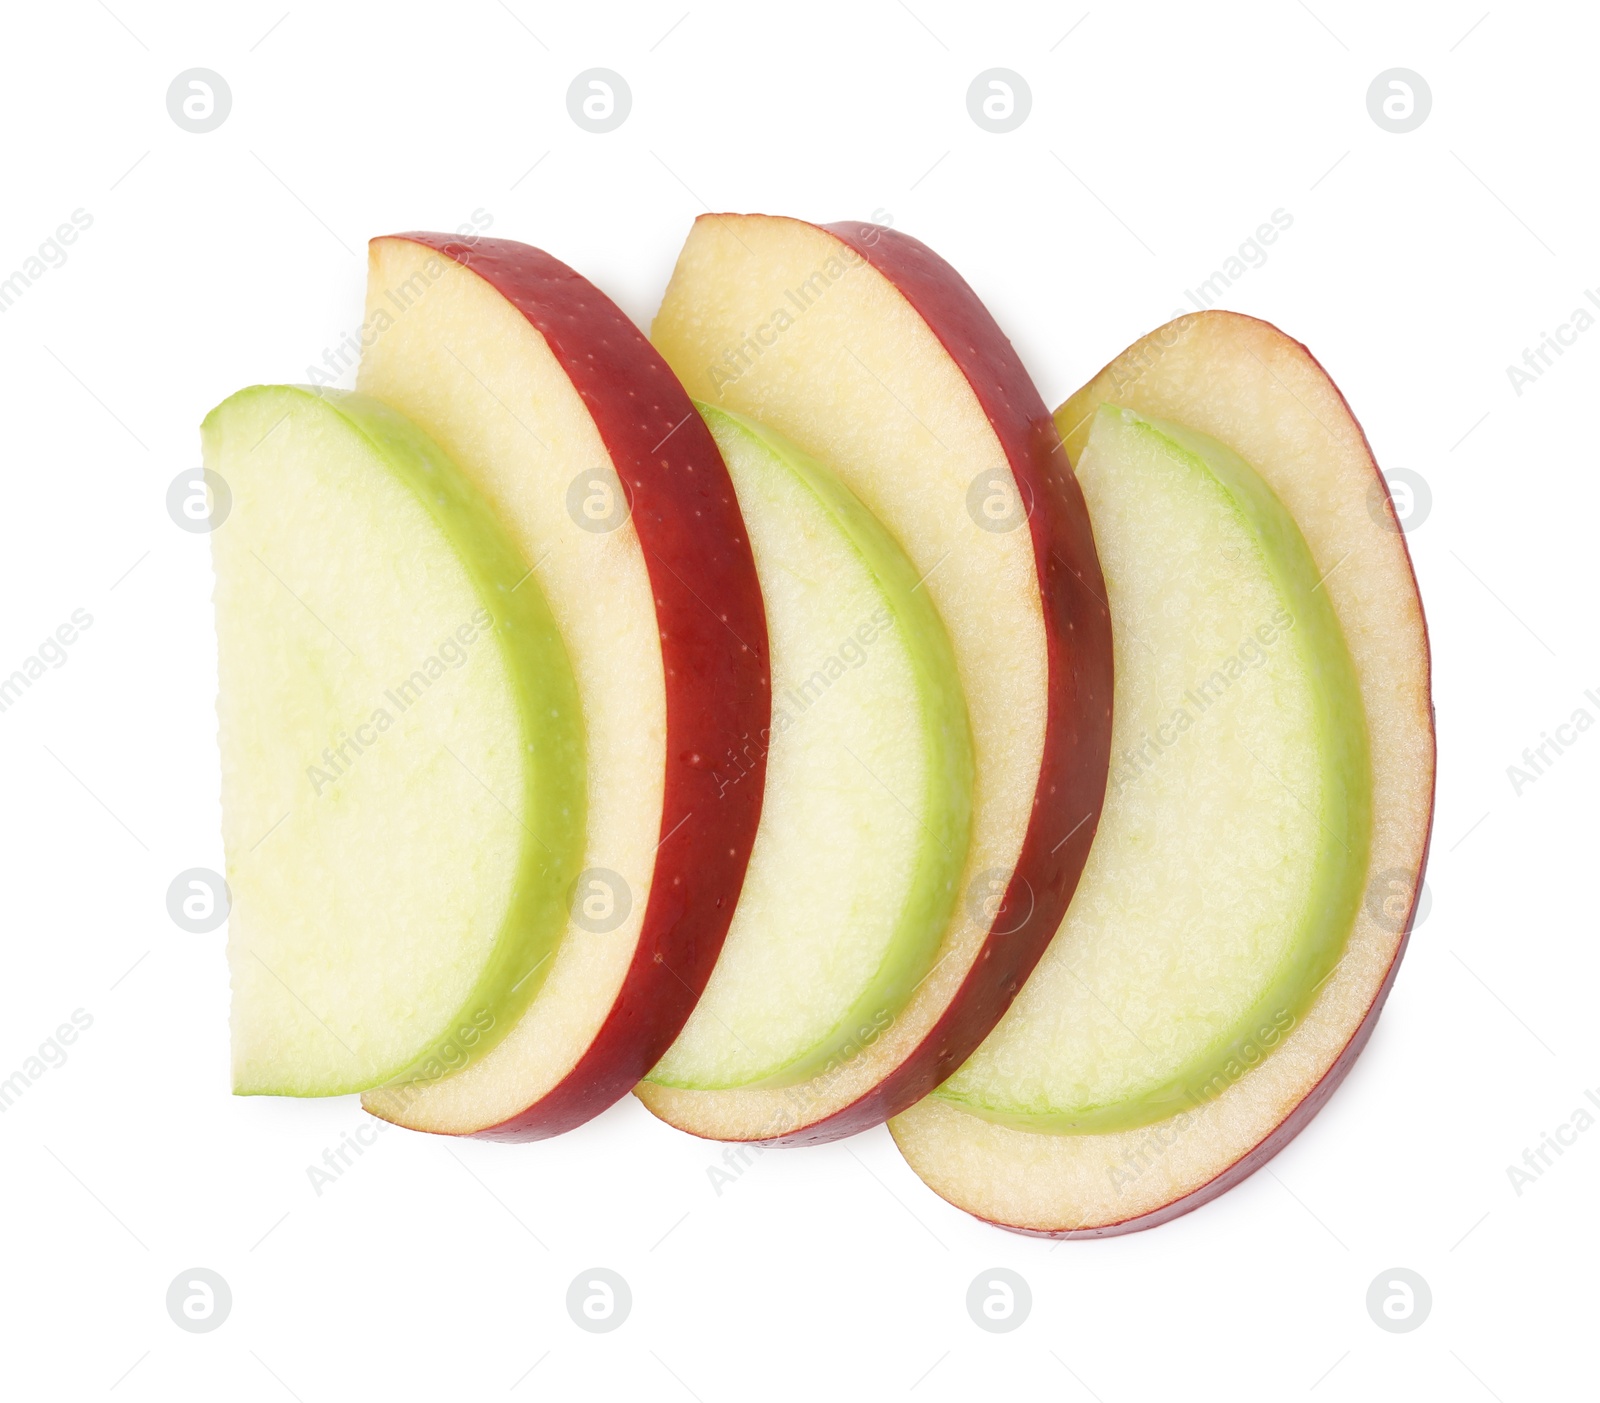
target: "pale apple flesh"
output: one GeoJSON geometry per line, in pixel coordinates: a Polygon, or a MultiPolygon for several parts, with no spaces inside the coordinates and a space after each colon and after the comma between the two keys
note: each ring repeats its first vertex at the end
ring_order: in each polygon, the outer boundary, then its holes
{"type": "MultiPolygon", "coordinates": [[[[897,1015],[930,967],[956,897],[970,827],[972,768],[969,725],[947,636],[914,568],[894,541],[826,467],[739,415],[705,406],[703,412],[727,464],[748,527],[768,618],[774,702],[772,724],[759,740],[768,760],[761,823],[727,941],[706,989],[680,1036],[647,1079],[654,1084],[705,1091],[806,1081],[897,1015]]],[[[741,768],[727,767],[728,785],[748,782],[741,768]]]]}
{"type": "Polygon", "coordinates": [[[589,801],[581,880],[573,889],[570,920],[532,1006],[493,1050],[461,1074],[419,1088],[372,1093],[363,1103],[372,1113],[419,1130],[536,1139],[572,1127],[610,1105],[651,1069],[682,1028],[721,948],[750,852],[760,808],[762,758],[752,757],[753,781],[719,794],[717,768],[768,725],[767,643],[759,588],[731,483],[708,431],[671,373],[643,336],[600,291],[554,257],[511,241],[411,234],[372,241],[367,324],[375,330],[358,374],[362,389],[404,411],[442,443],[498,511],[567,640],[587,734],[589,801]]]}
{"type": "Polygon", "coordinates": [[[234,1088],[239,1094],[332,1095],[443,1075],[489,1053],[539,990],[539,973],[566,925],[562,891],[577,873],[584,804],[581,716],[563,644],[537,585],[516,587],[526,571],[494,515],[435,444],[383,404],[348,392],[266,386],[241,391],[211,412],[202,428],[206,466],[230,485],[233,509],[214,536],[223,822],[229,881],[234,1088]]]}
{"type": "Polygon", "coordinates": [[[710,215],[697,221],[678,263],[651,334],[693,395],[747,415],[827,464],[903,547],[946,626],[971,720],[975,770],[971,839],[957,902],[928,974],[896,1017],[819,1075],[793,1086],[702,1092],[645,1084],[637,1094],[654,1113],[680,1128],[712,1138],[808,1143],[853,1134],[916,1102],[963,1062],[1002,1014],[1053,933],[1083,866],[1102,802],[1109,744],[1111,649],[1104,591],[1080,492],[1063,458],[1054,427],[1017,356],[972,290],[933,251],[897,232],[869,225],[820,226],[769,216],[710,215]]]}
{"type": "Polygon", "coordinates": [[[1297,522],[1342,628],[1365,711],[1372,776],[1371,842],[1365,898],[1346,938],[1344,954],[1309,1006],[1267,1055],[1232,1070],[1227,1086],[1200,1104],[1154,1124],[1095,1134],[1041,1133],[983,1119],[933,1096],[891,1122],[891,1131],[911,1167],[941,1196],[976,1216],[1024,1232],[1055,1236],[1099,1236],[1144,1229],[1191,1210],[1241,1181],[1283,1147],[1314,1116],[1364,1047],[1398,968],[1422,879],[1431,828],[1434,750],[1427,636],[1408,553],[1367,442],[1338,390],[1305,348],[1265,323],[1231,313],[1205,313],[1180,319],[1132,346],[1057,412],[1068,454],[1082,456],[1098,407],[1109,402],[1201,432],[1226,444],[1254,467],[1297,522]]]}
{"type": "Polygon", "coordinates": [[[1004,1019],[969,1061],[935,1094],[978,1116],[1031,1130],[1083,1133],[1149,1125],[1194,1105],[1228,1083],[1230,1066],[1264,1056],[1302,1015],[1317,986],[1336,964],[1362,894],[1368,847],[1370,777],[1361,702],[1342,635],[1298,528],[1251,467],[1216,441],[1106,404],[1076,465],[1093,520],[1113,618],[1116,676],[1112,779],[1095,846],[1060,932],[1004,1019]]]}

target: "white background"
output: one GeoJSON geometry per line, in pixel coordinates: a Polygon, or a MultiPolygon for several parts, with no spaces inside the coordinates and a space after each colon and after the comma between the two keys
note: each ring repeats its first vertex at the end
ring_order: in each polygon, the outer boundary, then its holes
{"type": "Polygon", "coordinates": [[[1591,1378],[1600,1127],[1517,1195],[1506,1170],[1600,1086],[1594,869],[1596,730],[1517,796],[1505,770],[1600,684],[1594,621],[1598,327],[1518,396],[1505,370],[1599,286],[1593,7],[1366,3],[963,5],[947,0],[790,6],[693,0],[602,7],[520,0],[326,6],[68,1],[7,10],[1,278],[80,208],[93,226],[0,317],[6,445],[0,536],[0,673],[9,673],[79,607],[94,624],[0,721],[6,972],[0,987],[0,1079],[81,1007],[93,1027],[0,1116],[2,1389],[13,1397],[320,1400],[372,1397],[918,1398],[1213,1399],[1543,1399],[1591,1378]],[[368,236],[492,217],[491,233],[536,243],[578,266],[646,325],[700,202],[712,208],[893,221],[953,261],[1009,331],[1051,405],[1175,308],[1278,208],[1293,226],[1222,299],[1307,341],[1348,395],[1383,464],[1423,475],[1433,504],[1410,534],[1432,633],[1441,763],[1428,912],[1371,1046],[1331,1105],[1267,1170],[1195,1215],[1131,1238],[1051,1245],[969,1221],[912,1177],[882,1129],[827,1148],[762,1154],[718,1196],[707,1173],[723,1152],[657,1124],[632,1098],[558,1142],[506,1147],[388,1131],[319,1198],[306,1168],[365,1120],[357,1104],[229,1097],[223,933],[188,935],[168,920],[164,893],[180,869],[220,866],[208,543],[167,518],[167,483],[197,462],[198,421],[244,383],[296,380],[358,321],[368,236]],[[569,1280],[592,1265],[622,1272],[635,1304],[615,1334],[581,1333],[563,1306],[569,1280]],[[1025,1275],[1034,1312],[1013,1334],[980,1332],[963,1304],[973,1275],[999,1265],[1025,1275]],[[1435,1302],[1422,1329],[1392,1336],[1367,1318],[1367,1284],[1395,1265],[1423,1273],[1435,1302]],[[594,65],[625,75],[634,110],[617,132],[593,136],[567,117],[567,83],[594,65]],[[224,1275],[235,1302],[222,1329],[188,1335],[166,1315],[168,1282],[195,1265],[224,1275]],[[994,65],[1026,77],[1034,108],[1018,131],[993,136],[968,118],[967,84],[994,65]],[[227,78],[234,108],[211,134],[181,131],[164,106],[173,76],[200,65],[227,78]],[[1425,76],[1434,107],[1420,130],[1395,136],[1368,117],[1368,83],[1397,65],[1425,76]]]}

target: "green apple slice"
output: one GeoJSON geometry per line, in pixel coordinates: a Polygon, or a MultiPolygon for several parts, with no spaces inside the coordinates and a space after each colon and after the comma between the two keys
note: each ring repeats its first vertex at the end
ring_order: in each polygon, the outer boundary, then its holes
{"type": "MultiPolygon", "coordinates": [[[[888,532],[826,467],[752,421],[730,412],[701,406],[729,469],[750,539],[767,614],[773,687],[772,727],[755,742],[767,753],[765,792],[750,865],[724,948],[698,1006],[648,1080],[693,1090],[793,1085],[869,1044],[899,1012],[931,965],[952,911],[967,852],[972,810],[973,756],[968,717],[949,639],[914,567],[888,532]]],[[[737,755],[725,763],[724,785],[744,783],[737,755]]]]}
{"type": "Polygon", "coordinates": [[[233,509],[213,536],[224,835],[231,897],[230,938],[234,1091],[241,1094],[336,1095],[390,1082],[427,1080],[466,1065],[497,1042],[532,998],[567,919],[567,890],[578,870],[585,809],[582,728],[567,654],[538,587],[491,512],[438,447],[402,416],[366,396],[293,387],[258,387],[238,392],[208,415],[202,430],[206,466],[230,486],[233,509]]]}
{"type": "Polygon", "coordinates": [[[1361,901],[1370,835],[1370,769],[1363,707],[1343,634],[1298,526],[1256,472],[1229,448],[1203,435],[1108,405],[1099,408],[1078,466],[1109,591],[1117,685],[1109,794],[1087,868],[1059,934],[1003,1021],[937,1095],[980,1117],[1035,1130],[1095,1133],[1147,1125],[1209,1099],[1262,1059],[1296,1023],[1338,961],[1361,901]]]}

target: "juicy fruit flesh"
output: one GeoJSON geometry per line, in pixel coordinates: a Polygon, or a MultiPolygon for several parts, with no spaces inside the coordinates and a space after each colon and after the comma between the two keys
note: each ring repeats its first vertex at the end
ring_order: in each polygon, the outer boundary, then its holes
{"type": "MultiPolygon", "coordinates": [[[[900,548],[826,469],[745,420],[708,407],[704,412],[728,466],[749,533],[766,604],[774,702],[761,823],[729,935],[706,990],[680,1036],[649,1077],[654,1083],[699,1089],[793,1084],[882,1029],[929,968],[956,894],[970,823],[971,759],[966,714],[943,626],[900,548]]],[[[727,782],[742,782],[732,765],[727,782]]]]}
{"type": "Polygon", "coordinates": [[[270,387],[243,391],[211,413],[204,430],[207,465],[231,485],[234,508],[214,537],[225,846],[228,852],[235,1091],[328,1096],[461,1065],[489,1048],[537,987],[536,967],[561,931],[560,887],[570,872],[582,816],[581,731],[561,645],[536,589],[512,596],[520,572],[512,549],[436,448],[382,406],[357,396],[270,387]]]}
{"type": "Polygon", "coordinates": [[[1056,421],[1071,459],[1080,457],[1098,406],[1109,401],[1186,425],[1228,444],[1255,466],[1300,527],[1344,631],[1366,716],[1372,778],[1371,881],[1338,966],[1281,1044],[1216,1098],[1148,1127],[1089,1135],[1039,1134],[979,1118],[932,1096],[890,1122],[890,1130],[912,1169],[946,1200],[990,1221],[1050,1235],[1102,1235],[1153,1226],[1237,1184],[1293,1137],[1347,1070],[1392,983],[1429,844],[1435,764],[1427,632],[1405,543],[1392,514],[1373,512],[1372,500],[1385,501],[1383,482],[1364,437],[1339,391],[1306,349],[1267,323],[1233,313],[1211,312],[1179,318],[1132,345],[1056,411],[1056,421]]]}
{"type": "Polygon", "coordinates": [[[1369,784],[1362,709],[1338,622],[1318,589],[1318,573],[1295,526],[1252,469],[1218,443],[1102,406],[1077,467],[1093,520],[1112,612],[1117,683],[1110,789],[1085,876],[1050,951],[994,1033],[938,1094],[974,1113],[1036,1129],[1089,1132],[1148,1124],[1208,1098],[1273,1050],[1337,960],[1360,897],[1367,855],[1369,784]]]}
{"type": "Polygon", "coordinates": [[[357,380],[362,390],[400,409],[439,442],[495,509],[542,589],[567,645],[582,705],[588,756],[588,817],[581,868],[616,874],[628,891],[627,913],[615,928],[595,930],[573,920],[552,958],[539,996],[500,1044],[461,1073],[402,1098],[385,1091],[371,1093],[364,1104],[375,1113],[418,1129],[465,1133],[516,1115],[556,1084],[596,1038],[633,959],[655,867],[666,769],[666,687],[654,600],[640,539],[630,517],[608,530],[585,529],[578,520],[591,500],[600,508],[626,499],[594,418],[541,334],[494,287],[450,258],[404,238],[385,238],[372,243],[367,299],[369,323],[393,319],[365,352],[357,380]]]}
{"type": "Polygon", "coordinates": [[[969,894],[1014,868],[1032,813],[1045,738],[1048,660],[1037,564],[1028,527],[986,530],[968,508],[978,478],[1016,493],[1011,467],[973,388],[926,321],[895,286],[828,231],[793,219],[720,215],[699,220],[681,254],[651,337],[692,396],[751,416],[828,465],[905,549],[946,627],[968,707],[975,761],[972,831],[959,899],[931,971],[901,1014],[855,1057],[802,1087],[742,1090],[696,1100],[697,1093],[647,1085],[639,1093],[652,1110],[679,1125],[724,1138],[767,1138],[824,1117],[867,1093],[915,1051],[966,980],[987,934],[987,921],[971,919],[969,894]]]}

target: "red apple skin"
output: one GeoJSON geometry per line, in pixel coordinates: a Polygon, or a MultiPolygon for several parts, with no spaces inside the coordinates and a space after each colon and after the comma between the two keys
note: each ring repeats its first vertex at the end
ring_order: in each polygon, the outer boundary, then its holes
{"type": "Polygon", "coordinates": [[[954,998],[919,1046],[883,1080],[851,1104],[795,1132],[755,1143],[788,1146],[831,1142],[879,1125],[923,1098],[965,1062],[1001,1018],[1057,931],[1083,869],[1099,819],[1108,777],[1111,732],[1112,644],[1106,592],[1084,500],[1049,412],[1016,352],[977,295],[952,267],[920,241],[882,226],[849,222],[823,225],[895,285],[922,317],[969,381],[1006,454],[1026,505],[1041,590],[1048,662],[1047,736],[1031,816],[1010,884],[986,941],[954,998]]]}
{"type": "Polygon", "coordinates": [[[710,432],[667,364],[619,308],[583,276],[542,250],[512,241],[415,232],[393,236],[421,244],[463,265],[501,293],[540,333],[586,403],[625,488],[655,599],[664,665],[667,734],[662,836],[636,950],[616,999],[594,1040],[562,1081],[519,1114],[475,1134],[510,1141],[546,1139],[584,1123],[627,1094],[673,1043],[702,992],[725,939],[756,834],[764,786],[765,748],[751,742],[770,726],[769,654],[764,605],[747,536],[730,478],[710,432]],[[742,782],[723,786],[713,768],[729,754],[741,756],[742,782]]]}

